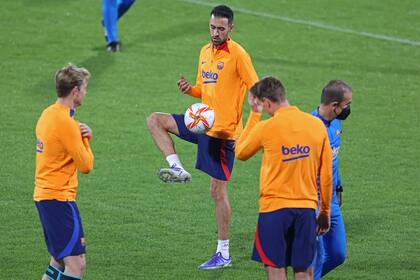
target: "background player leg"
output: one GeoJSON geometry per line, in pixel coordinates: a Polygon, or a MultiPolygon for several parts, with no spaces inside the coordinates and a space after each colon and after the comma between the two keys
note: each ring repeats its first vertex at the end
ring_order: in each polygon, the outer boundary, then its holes
{"type": "Polygon", "coordinates": [[[317,243],[317,247],[316,256],[313,267],[313,279],[315,280],[319,280],[321,277],[322,273],[323,265],[325,261],[325,251],[324,247],[323,236],[318,236],[317,243]]]}
{"type": "Polygon", "coordinates": [[[322,267],[322,276],[326,275],[326,274],[340,265],[345,262],[346,248],[346,240],[344,224],[343,218],[339,209],[334,211],[335,213],[332,212],[331,219],[331,228],[329,232],[323,237],[325,254],[325,258],[324,263],[322,267]]]}
{"type": "Polygon", "coordinates": [[[111,43],[115,43],[118,42],[117,29],[118,9],[118,5],[117,0],[103,0],[102,3],[102,14],[106,37],[107,43],[106,41],[108,47],[111,43]]]}
{"type": "Polygon", "coordinates": [[[165,157],[168,162],[170,168],[164,168],[159,171],[159,176],[163,181],[168,182],[187,182],[191,180],[191,176],[183,167],[176,153],[173,141],[169,134],[170,133],[177,135],[179,135],[177,124],[172,115],[165,113],[153,112],[147,119],[147,124],[151,135],[156,145],[165,157]]]}
{"type": "Polygon", "coordinates": [[[118,19],[124,15],[135,1],[136,0],[119,0],[118,3],[118,19]]]}

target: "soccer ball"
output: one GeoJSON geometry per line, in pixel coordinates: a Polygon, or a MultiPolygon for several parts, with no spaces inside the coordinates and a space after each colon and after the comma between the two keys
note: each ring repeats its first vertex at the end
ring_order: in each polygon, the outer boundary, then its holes
{"type": "Polygon", "coordinates": [[[186,126],[191,132],[199,134],[203,134],[210,130],[214,123],[215,116],[214,114],[214,110],[207,105],[202,103],[195,103],[190,106],[186,111],[184,117],[184,122],[186,126]]]}

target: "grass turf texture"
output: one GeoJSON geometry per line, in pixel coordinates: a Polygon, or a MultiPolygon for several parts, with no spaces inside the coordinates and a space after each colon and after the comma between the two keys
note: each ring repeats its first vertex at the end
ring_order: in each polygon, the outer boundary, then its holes
{"type": "MultiPolygon", "coordinates": [[[[106,53],[102,30],[100,1],[41,1],[18,0],[3,2],[0,20],[0,67],[1,128],[0,219],[0,279],[39,279],[47,266],[48,258],[37,213],[32,201],[35,147],[34,125],[42,110],[55,101],[53,73],[68,61],[86,67],[93,73],[84,107],[77,111],[77,118],[89,124],[94,132],[95,169],[89,176],[80,176],[78,203],[83,220],[88,247],[86,279],[266,279],[262,266],[249,260],[257,216],[259,157],[244,163],[237,161],[229,188],[233,214],[231,233],[231,251],[234,261],[233,267],[222,271],[199,272],[195,267],[211,256],[216,246],[216,230],[213,205],[208,192],[208,177],[194,169],[195,149],[192,145],[176,140],[177,149],[185,166],[194,176],[190,185],[165,185],[155,177],[156,169],[166,164],[148,134],[145,119],[152,111],[183,112],[196,99],[180,96],[175,83],[182,72],[190,82],[195,80],[199,48],[209,40],[207,23],[210,7],[181,1],[138,1],[119,24],[119,34],[123,44],[123,52],[114,55],[106,53]]],[[[420,117],[420,47],[284,22],[276,19],[236,12],[233,38],[244,46],[251,55],[260,77],[270,74],[280,77],[288,89],[290,101],[306,111],[312,111],[318,103],[322,86],[330,79],[345,79],[355,88],[351,116],[344,124],[341,158],[341,175],[345,187],[343,211],[347,231],[348,253],[346,263],[325,279],[420,279],[419,232],[420,214],[418,196],[420,177],[419,163],[420,117]]],[[[419,1],[414,1],[309,1],[237,1],[225,3],[247,10],[322,23],[338,27],[420,41],[419,1]]],[[[249,110],[246,105],[244,120],[249,110]]]]}

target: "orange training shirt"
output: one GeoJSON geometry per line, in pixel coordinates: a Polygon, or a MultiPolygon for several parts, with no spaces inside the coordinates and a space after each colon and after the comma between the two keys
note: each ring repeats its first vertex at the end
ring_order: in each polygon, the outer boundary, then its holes
{"type": "Polygon", "coordinates": [[[253,112],[250,113],[245,129],[236,144],[235,152],[237,159],[244,160],[249,158],[262,148],[263,152],[260,174],[260,212],[269,212],[284,208],[311,208],[316,209],[318,205],[317,178],[319,175],[320,183],[320,194],[321,198],[320,211],[329,215],[332,192],[332,153],[325,127],[321,121],[315,117],[301,111],[295,105],[276,110],[274,116],[264,121],[260,121],[261,114],[253,112]]]}
{"type": "Polygon", "coordinates": [[[39,119],[36,126],[36,135],[37,139],[36,148],[36,161],[35,186],[33,198],[36,201],[55,199],[61,201],[75,201],[77,193],[78,178],[77,177],[77,168],[83,173],[87,173],[91,171],[93,166],[94,157],[87,138],[82,138],[80,129],[78,123],[70,115],[71,109],[59,103],[55,103],[44,110],[39,119]]]}
{"type": "Polygon", "coordinates": [[[258,81],[258,77],[252,64],[250,57],[242,47],[231,39],[227,39],[226,43],[216,48],[210,43],[204,46],[201,50],[198,63],[198,71],[196,80],[196,84],[188,94],[197,98],[201,98],[203,103],[209,105],[215,112],[215,122],[212,128],[206,135],[221,139],[236,139],[242,131],[242,110],[245,96],[247,91],[258,81]]]}

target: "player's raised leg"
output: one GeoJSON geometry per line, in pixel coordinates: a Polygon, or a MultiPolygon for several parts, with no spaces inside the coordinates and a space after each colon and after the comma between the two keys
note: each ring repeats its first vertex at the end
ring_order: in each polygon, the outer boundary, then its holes
{"type": "Polygon", "coordinates": [[[232,262],[229,252],[229,231],[231,216],[231,208],[230,203],[228,198],[227,187],[227,181],[219,180],[211,177],[210,186],[210,192],[212,197],[215,204],[216,219],[217,223],[218,231],[218,244],[216,252],[208,261],[199,266],[199,269],[214,269],[226,267],[231,266],[232,262]]]}
{"type": "Polygon", "coordinates": [[[158,175],[161,180],[165,182],[188,182],[191,180],[191,176],[183,167],[175,150],[174,143],[169,133],[180,135],[177,123],[172,115],[167,113],[153,112],[147,119],[147,123],[149,130],[156,145],[165,157],[169,165],[169,168],[163,168],[159,170],[158,175]]]}

